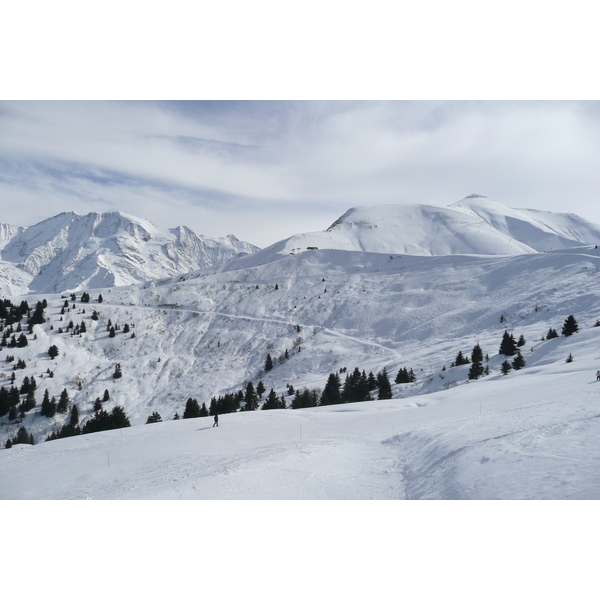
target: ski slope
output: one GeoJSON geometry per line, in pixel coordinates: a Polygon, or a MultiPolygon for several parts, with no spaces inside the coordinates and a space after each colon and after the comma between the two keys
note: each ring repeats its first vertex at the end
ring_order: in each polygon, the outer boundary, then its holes
{"type": "Polygon", "coordinates": [[[33,446],[21,445],[0,452],[0,499],[16,499],[599,499],[600,491],[597,468],[600,458],[600,384],[595,381],[595,369],[599,368],[600,327],[562,341],[561,353],[570,350],[576,358],[571,364],[548,360],[551,353],[530,367],[506,376],[499,375],[417,398],[386,400],[298,410],[262,411],[222,415],[217,428],[210,417],[157,423],[58,440],[33,446]]]}

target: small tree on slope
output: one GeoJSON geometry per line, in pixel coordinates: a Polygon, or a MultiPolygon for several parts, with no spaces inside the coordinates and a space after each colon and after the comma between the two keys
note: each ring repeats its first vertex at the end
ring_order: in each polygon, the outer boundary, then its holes
{"type": "Polygon", "coordinates": [[[576,320],[573,315],[569,315],[565,321],[562,328],[562,334],[565,336],[569,336],[580,331],[576,320]]]}

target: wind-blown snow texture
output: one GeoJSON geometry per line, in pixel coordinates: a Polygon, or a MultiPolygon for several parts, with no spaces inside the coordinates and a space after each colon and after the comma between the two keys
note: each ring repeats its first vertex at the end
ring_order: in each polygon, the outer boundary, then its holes
{"type": "Polygon", "coordinates": [[[6,294],[21,294],[29,292],[50,293],[129,284],[168,277],[211,266],[225,261],[241,253],[251,253],[259,249],[232,236],[224,238],[212,239],[197,235],[185,226],[163,231],[148,221],[119,212],[91,213],[83,216],[71,213],[62,213],[28,228],[19,228],[0,224],[0,292],[6,294]]]}
{"type": "MultiPolygon", "coordinates": [[[[101,290],[103,303],[77,304],[59,321],[63,298],[48,295],[47,322],[33,329],[38,338],[9,352],[28,364],[17,377],[36,375],[38,405],[22,422],[38,441],[64,422],[65,415],[49,420],[37,415],[44,388],[57,397],[66,386],[84,421],[92,415],[92,401],[109,388],[112,405],[123,405],[134,427],[0,451],[0,498],[350,498],[447,499],[478,498],[600,498],[597,474],[600,390],[594,374],[600,367],[600,327],[594,326],[599,317],[600,252],[593,244],[548,252],[534,251],[540,229],[516,228],[509,211],[482,199],[467,199],[459,204],[475,205],[491,221],[504,223],[531,250],[517,255],[470,255],[412,256],[391,252],[321,249],[294,254],[272,249],[162,282],[101,290]],[[300,410],[282,410],[222,415],[218,430],[210,418],[170,421],[176,410],[181,415],[188,396],[208,404],[211,396],[241,389],[249,380],[285,394],[287,385],[323,387],[330,371],[355,367],[376,372],[385,367],[392,378],[401,366],[415,369],[417,383],[393,385],[393,399],[300,410]],[[498,349],[505,329],[528,340],[522,349],[527,367],[503,377],[498,349]],[[468,366],[450,367],[459,349],[467,356],[477,341],[488,356],[489,376],[468,383],[468,366]],[[550,326],[559,331],[568,314],[576,315],[581,331],[573,336],[542,341],[550,326]],[[79,337],[55,332],[71,318],[76,324],[85,318],[88,332],[79,337]],[[135,339],[121,332],[109,339],[106,329],[107,321],[134,324],[135,339]],[[150,412],[158,411],[166,422],[144,425],[150,412]],[[51,343],[59,346],[59,357],[51,362],[46,351],[51,343]],[[275,367],[266,374],[263,369],[267,352],[275,358],[275,367]],[[115,362],[123,365],[123,378],[112,379],[115,362]],[[101,313],[99,322],[88,319],[93,308],[101,313]],[[56,377],[40,376],[51,367],[56,377]],[[287,348],[290,359],[277,361],[287,348]]],[[[577,217],[542,213],[540,220],[563,241],[592,235],[594,225],[576,227],[577,217]]],[[[4,424],[1,441],[15,434],[19,423],[4,424]]],[[[2,361],[5,386],[13,369],[2,361]]],[[[372,223],[389,211],[375,208],[372,223]]]]}

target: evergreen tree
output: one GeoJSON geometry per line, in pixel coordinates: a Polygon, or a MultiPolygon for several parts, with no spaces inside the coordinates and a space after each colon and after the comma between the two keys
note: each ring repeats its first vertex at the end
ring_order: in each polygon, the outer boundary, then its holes
{"type": "Polygon", "coordinates": [[[272,387],[266,399],[261,408],[263,410],[267,410],[280,408],[279,400],[275,392],[272,387]]]}
{"type": "Polygon", "coordinates": [[[33,444],[33,440],[32,437],[24,426],[21,426],[18,431],[16,436],[12,440],[13,444],[33,444]]]}
{"type": "Polygon", "coordinates": [[[577,322],[573,315],[569,315],[565,321],[562,328],[562,334],[565,336],[570,336],[574,333],[578,333],[579,329],[577,322]]]}
{"type": "Polygon", "coordinates": [[[108,389],[105,389],[102,400],[103,403],[106,402],[110,401],[110,395],[108,389]]]}
{"type": "Polygon", "coordinates": [[[99,294],[97,302],[102,304],[103,300],[102,294],[99,294]]]}
{"type": "Polygon", "coordinates": [[[392,398],[392,391],[390,382],[388,377],[386,367],[378,374],[377,378],[379,390],[378,398],[379,400],[390,399],[392,398]]]}
{"type": "Polygon", "coordinates": [[[148,417],[146,423],[147,424],[159,422],[163,422],[161,416],[158,412],[154,411],[148,417]]]}
{"type": "Polygon", "coordinates": [[[122,377],[121,363],[117,363],[115,367],[115,370],[113,376],[114,379],[118,379],[122,377]]]}
{"type": "Polygon", "coordinates": [[[571,353],[570,353],[567,358],[565,362],[568,363],[574,362],[573,361],[573,357],[571,353]]]}
{"type": "Polygon", "coordinates": [[[109,338],[114,338],[116,335],[115,328],[111,326],[109,330],[109,338]]]}
{"type": "Polygon", "coordinates": [[[130,327],[128,323],[126,323],[123,328],[123,333],[125,334],[130,332],[130,327]]]}
{"type": "Polygon", "coordinates": [[[321,391],[317,388],[310,390],[308,388],[304,388],[301,390],[296,390],[294,398],[291,405],[292,409],[296,409],[303,408],[313,407],[318,405],[319,398],[321,395],[321,391]]]}
{"type": "Polygon", "coordinates": [[[50,357],[50,359],[55,359],[59,354],[59,350],[57,346],[55,345],[51,345],[48,349],[48,353],[50,357]]]}
{"type": "Polygon", "coordinates": [[[115,429],[127,427],[130,427],[130,423],[129,419],[124,410],[123,406],[115,405],[110,414],[111,429],[115,429]]]}
{"type": "Polygon", "coordinates": [[[517,347],[521,347],[525,345],[526,343],[526,341],[523,334],[521,334],[517,342],[517,347]]]}
{"type": "Polygon", "coordinates": [[[525,360],[520,352],[518,352],[512,363],[512,366],[514,370],[519,370],[524,367],[525,367],[526,364],[525,360]]]}
{"type": "Polygon", "coordinates": [[[554,338],[558,338],[559,336],[556,330],[552,328],[550,328],[546,336],[546,340],[549,340],[554,338]]]}
{"type": "Polygon", "coordinates": [[[268,353],[265,362],[264,370],[268,372],[268,371],[272,370],[273,366],[273,362],[270,353],[268,353]]]}
{"type": "Polygon", "coordinates": [[[79,412],[78,408],[76,404],[73,404],[69,420],[69,424],[71,427],[75,427],[78,425],[79,421],[79,412]]]}
{"type": "Polygon", "coordinates": [[[176,412],[173,418],[173,420],[179,420],[180,418],[177,412],[176,412]]]}
{"type": "Polygon", "coordinates": [[[196,399],[188,398],[184,411],[183,416],[184,419],[200,417],[200,407],[196,399]]]}
{"type": "Polygon", "coordinates": [[[59,401],[56,410],[58,413],[62,414],[67,413],[70,402],[69,396],[65,387],[61,393],[59,401]]]}
{"type": "Polygon", "coordinates": [[[42,302],[38,301],[34,312],[32,316],[28,319],[28,323],[31,332],[33,325],[37,324],[41,324],[45,322],[44,313],[44,307],[42,302]]]}
{"type": "Polygon", "coordinates": [[[515,340],[512,334],[510,334],[505,329],[499,350],[499,354],[506,356],[514,356],[517,352],[517,345],[515,340]]]}
{"type": "Polygon", "coordinates": [[[246,392],[244,397],[245,405],[243,410],[248,411],[253,411],[258,409],[258,400],[252,383],[248,382],[246,389],[246,392]]]}
{"type": "Polygon", "coordinates": [[[483,375],[485,370],[483,366],[483,353],[478,343],[474,347],[472,351],[471,358],[471,366],[469,370],[468,375],[469,380],[476,380],[483,375]]]}
{"type": "Polygon", "coordinates": [[[404,367],[399,369],[398,373],[395,379],[395,383],[410,383],[416,381],[416,378],[412,369],[408,370],[408,369],[404,367]]]}
{"type": "Polygon", "coordinates": [[[462,365],[469,364],[469,360],[468,358],[463,356],[462,351],[459,350],[455,359],[454,364],[456,366],[460,366],[462,365]]]}
{"type": "Polygon", "coordinates": [[[205,417],[209,416],[208,410],[206,406],[205,402],[203,402],[200,408],[200,417],[205,417]]]}
{"type": "Polygon", "coordinates": [[[100,411],[102,408],[102,403],[99,397],[97,397],[94,402],[93,407],[93,411],[96,412],[100,411]]]}
{"type": "Polygon", "coordinates": [[[342,402],[341,395],[341,382],[338,373],[331,373],[329,376],[322,394],[321,395],[319,405],[327,405],[338,404],[342,402]]]}
{"type": "Polygon", "coordinates": [[[266,391],[263,383],[261,379],[258,384],[256,389],[256,393],[257,393],[259,398],[261,398],[264,392],[266,391]]]}

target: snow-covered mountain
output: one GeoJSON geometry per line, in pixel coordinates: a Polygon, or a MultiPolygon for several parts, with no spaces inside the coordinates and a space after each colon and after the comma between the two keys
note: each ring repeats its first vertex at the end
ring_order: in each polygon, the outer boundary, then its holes
{"type": "Polygon", "coordinates": [[[600,242],[600,226],[573,214],[560,214],[543,211],[509,208],[487,198],[475,194],[445,208],[420,204],[369,206],[351,208],[325,231],[298,234],[274,244],[257,255],[255,261],[268,260],[271,256],[305,251],[309,248],[330,249],[430,256],[456,254],[499,255],[514,255],[556,250],[600,242]]]}
{"type": "MultiPolygon", "coordinates": [[[[596,471],[598,426],[595,384],[600,338],[600,254],[594,235],[600,228],[574,216],[507,209],[482,198],[469,198],[451,207],[426,213],[409,208],[431,247],[434,222],[451,223],[450,213],[479,224],[480,240],[506,240],[521,252],[411,255],[388,250],[394,235],[412,234],[398,206],[349,211],[327,234],[366,245],[371,228],[390,233],[376,249],[305,249],[320,243],[303,237],[304,251],[291,254],[287,240],[249,256],[149,284],[102,287],[103,303],[67,301],[58,294],[29,294],[28,304],[46,298],[45,323],[33,327],[27,346],[0,350],[0,359],[10,352],[13,362],[0,361],[0,386],[21,385],[25,376],[35,376],[37,405],[19,422],[0,417],[0,446],[24,424],[39,442],[67,421],[67,413],[45,418],[38,413],[44,391],[58,398],[64,388],[78,407],[82,424],[93,416],[93,401],[109,389],[111,399],[104,407],[123,406],[134,427],[124,432],[104,432],[0,451],[0,498],[600,498],[596,471]],[[219,431],[206,419],[172,422],[190,397],[209,404],[212,397],[262,384],[291,401],[287,388],[323,388],[330,373],[349,373],[355,368],[376,373],[385,368],[392,379],[401,367],[414,368],[417,381],[393,385],[393,400],[295,410],[223,414],[219,431]],[[526,367],[503,376],[499,347],[504,330],[525,338],[521,349],[526,367]],[[490,374],[474,382],[467,379],[469,365],[451,366],[459,350],[467,356],[479,342],[490,374]],[[575,315],[581,331],[574,335],[545,340],[549,327],[559,330],[567,316],[575,315]],[[156,410],[166,422],[145,425],[147,417],[156,410]],[[96,460],[109,454],[112,466],[109,473],[96,460]],[[87,324],[85,333],[74,334],[69,322],[87,324]],[[51,360],[47,348],[55,344],[60,354],[51,360]],[[266,355],[273,357],[273,369],[265,370],[266,355]],[[122,378],[112,377],[118,362],[122,368],[122,378]],[[19,359],[27,365],[21,369],[12,368],[19,359]],[[109,321],[117,330],[111,338],[109,321]],[[51,480],[44,473],[60,474],[51,480]]],[[[455,250],[468,237],[451,234],[445,244],[455,250]]]]}
{"type": "Polygon", "coordinates": [[[161,230],[148,221],[120,212],[78,214],[70,212],[60,214],[27,228],[0,225],[0,293],[16,295],[32,292],[48,293],[123,285],[169,277],[219,264],[241,253],[254,253],[258,248],[231,235],[224,238],[212,239],[197,234],[183,226],[168,230],[161,230]]]}

